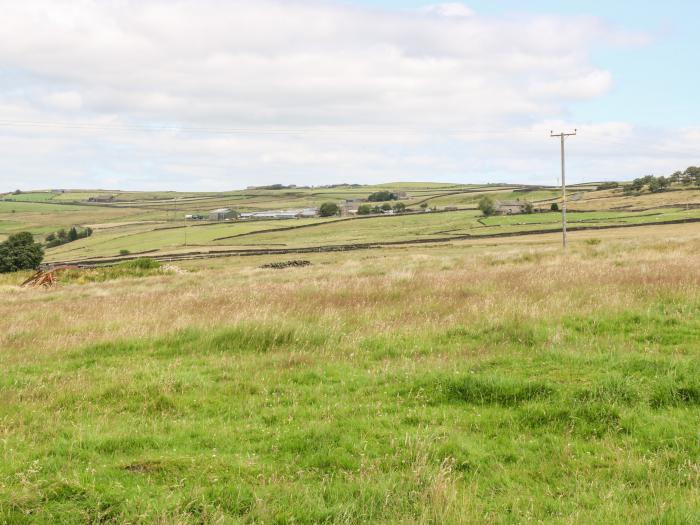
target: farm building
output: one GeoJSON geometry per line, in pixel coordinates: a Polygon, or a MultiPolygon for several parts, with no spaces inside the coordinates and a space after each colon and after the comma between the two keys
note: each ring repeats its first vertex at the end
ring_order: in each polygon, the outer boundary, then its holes
{"type": "Polygon", "coordinates": [[[209,221],[222,221],[231,218],[235,217],[235,212],[228,208],[221,208],[209,212],[209,221]]]}
{"type": "Polygon", "coordinates": [[[520,214],[524,212],[525,202],[517,201],[498,201],[496,207],[496,212],[501,215],[507,215],[520,214]]]}
{"type": "Polygon", "coordinates": [[[240,219],[283,219],[306,218],[316,217],[318,214],[318,209],[314,208],[306,208],[302,209],[273,210],[245,213],[240,214],[240,219]]]}

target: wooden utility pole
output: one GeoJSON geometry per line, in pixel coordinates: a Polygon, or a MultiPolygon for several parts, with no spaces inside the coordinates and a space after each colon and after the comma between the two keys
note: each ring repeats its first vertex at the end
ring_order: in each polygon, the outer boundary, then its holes
{"type": "Polygon", "coordinates": [[[553,131],[549,132],[551,137],[559,137],[561,141],[561,175],[562,197],[562,224],[563,246],[565,251],[567,248],[567,200],[565,170],[566,166],[565,163],[565,139],[568,137],[577,135],[577,129],[572,133],[566,133],[562,132],[555,135],[553,131]]]}

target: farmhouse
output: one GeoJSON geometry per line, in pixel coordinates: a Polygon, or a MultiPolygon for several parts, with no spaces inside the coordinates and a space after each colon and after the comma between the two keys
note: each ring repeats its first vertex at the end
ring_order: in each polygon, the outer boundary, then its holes
{"type": "Polygon", "coordinates": [[[209,221],[222,221],[230,218],[235,217],[235,212],[228,208],[221,208],[209,212],[209,221]]]}
{"type": "Polygon", "coordinates": [[[520,201],[498,201],[496,206],[496,210],[497,214],[504,215],[522,214],[524,211],[525,203],[520,201]]]}

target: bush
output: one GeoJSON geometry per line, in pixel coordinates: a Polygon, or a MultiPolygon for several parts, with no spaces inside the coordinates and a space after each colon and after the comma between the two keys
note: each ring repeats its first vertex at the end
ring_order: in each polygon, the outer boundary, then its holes
{"type": "Polygon", "coordinates": [[[357,214],[360,215],[370,215],[372,212],[372,208],[371,206],[367,204],[363,204],[358,207],[358,211],[357,214]]]}
{"type": "Polygon", "coordinates": [[[0,273],[5,273],[29,269],[37,269],[44,257],[44,250],[41,244],[35,242],[31,233],[27,232],[22,232],[10,236],[6,241],[0,243],[0,273]]]}
{"type": "Polygon", "coordinates": [[[560,210],[558,203],[554,202],[556,203],[552,203],[550,207],[550,211],[555,212],[559,212],[560,210]]]}
{"type": "Polygon", "coordinates": [[[118,264],[114,268],[124,269],[139,270],[145,270],[158,269],[161,267],[161,263],[154,259],[143,257],[118,264]]]}
{"type": "Polygon", "coordinates": [[[406,210],[406,205],[403,203],[398,203],[394,205],[394,208],[393,208],[396,213],[404,213],[406,210]]]}
{"type": "Polygon", "coordinates": [[[489,196],[483,196],[479,202],[478,206],[484,216],[490,216],[495,214],[496,210],[496,206],[495,202],[493,198],[489,196]]]}
{"type": "Polygon", "coordinates": [[[527,202],[524,204],[523,211],[526,214],[530,214],[534,213],[535,210],[533,205],[531,202],[527,202]]]}
{"type": "Polygon", "coordinates": [[[615,182],[603,182],[597,186],[597,190],[604,190],[615,189],[619,187],[619,183],[615,182]]]}
{"type": "Polygon", "coordinates": [[[340,210],[337,204],[332,202],[328,202],[322,204],[320,208],[320,217],[329,217],[334,216],[338,214],[340,210]]]}
{"type": "Polygon", "coordinates": [[[130,251],[126,249],[122,249],[119,251],[119,255],[124,256],[129,255],[130,253],[130,251]]]}
{"type": "Polygon", "coordinates": [[[153,259],[147,258],[140,258],[134,260],[122,262],[113,266],[108,266],[88,269],[68,270],[61,274],[61,280],[65,282],[80,283],[99,282],[127,278],[141,278],[164,274],[161,263],[153,259]]]}

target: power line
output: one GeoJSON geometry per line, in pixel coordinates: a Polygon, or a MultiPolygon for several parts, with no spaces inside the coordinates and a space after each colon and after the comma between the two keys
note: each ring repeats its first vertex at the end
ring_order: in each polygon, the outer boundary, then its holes
{"type": "Polygon", "coordinates": [[[412,127],[404,126],[391,128],[381,127],[346,128],[328,127],[306,128],[272,128],[250,127],[208,127],[165,125],[154,126],[148,125],[104,124],[73,122],[8,120],[0,118],[0,127],[58,128],[63,129],[117,131],[162,132],[166,131],[179,132],[222,134],[349,134],[357,133],[362,134],[378,134],[417,133],[421,134],[442,133],[483,135],[488,134],[538,134],[542,131],[524,128],[481,129],[447,128],[412,127]]]}
{"type": "Polygon", "coordinates": [[[565,169],[565,138],[578,135],[576,128],[573,133],[566,133],[562,132],[556,135],[552,130],[550,133],[550,137],[559,137],[561,141],[561,176],[562,198],[562,225],[563,245],[563,249],[567,250],[567,225],[566,221],[567,205],[565,169]]]}

